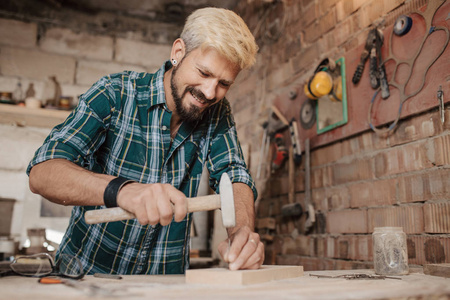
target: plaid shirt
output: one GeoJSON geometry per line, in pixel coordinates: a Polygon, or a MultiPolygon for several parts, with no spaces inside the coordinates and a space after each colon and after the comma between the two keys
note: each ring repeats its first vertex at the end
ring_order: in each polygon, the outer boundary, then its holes
{"type": "MultiPolygon", "coordinates": [[[[233,182],[241,182],[251,186],[256,200],[256,190],[243,158],[229,104],[226,99],[209,108],[196,125],[182,123],[177,135],[172,144],[170,137],[170,125],[171,113],[166,106],[163,80],[164,72],[172,66],[167,62],[154,74],[131,72],[127,71],[103,77],[81,96],[78,105],[63,124],[56,126],[36,153],[28,167],[27,174],[35,164],[54,158],[64,158],[94,172],[119,176],[143,183],[169,183],[181,191],[188,197],[196,196],[204,164],[206,164],[210,173],[210,186],[216,191],[222,173],[227,172],[233,182]]],[[[192,214],[188,214],[182,222],[173,222],[166,226],[142,226],[135,220],[131,220],[89,225],[85,223],[83,215],[88,210],[105,208],[101,206],[92,207],[76,206],[72,212],[70,223],[58,251],[78,257],[87,273],[148,274],[182,274],[189,265],[189,242],[192,214]]]]}

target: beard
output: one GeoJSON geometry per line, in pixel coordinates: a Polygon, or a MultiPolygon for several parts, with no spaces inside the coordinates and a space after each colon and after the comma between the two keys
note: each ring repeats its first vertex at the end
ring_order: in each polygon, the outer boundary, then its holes
{"type": "Polygon", "coordinates": [[[186,87],[181,95],[177,86],[175,77],[177,70],[181,65],[182,61],[181,60],[177,67],[174,67],[173,71],[171,75],[171,79],[170,83],[172,96],[175,104],[176,113],[180,116],[181,120],[185,121],[189,123],[195,123],[199,121],[203,116],[206,111],[207,106],[204,110],[194,105],[188,105],[190,104],[183,105],[183,99],[187,93],[191,93],[193,95],[198,99],[210,103],[216,103],[216,98],[211,99],[207,99],[205,95],[199,90],[191,86],[186,87]]]}

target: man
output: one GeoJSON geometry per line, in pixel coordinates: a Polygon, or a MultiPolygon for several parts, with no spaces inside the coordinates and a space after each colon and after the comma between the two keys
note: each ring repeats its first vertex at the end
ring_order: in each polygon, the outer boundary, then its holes
{"type": "Polygon", "coordinates": [[[173,43],[170,59],[154,74],[131,72],[124,72],[103,77],[81,96],[77,107],[63,124],[56,126],[36,153],[27,170],[32,191],[56,203],[75,206],[66,233],[56,256],[64,253],[78,257],[87,273],[145,274],[169,274],[184,273],[189,261],[189,232],[192,215],[187,213],[186,198],[196,196],[201,174],[205,163],[209,170],[211,187],[216,190],[222,173],[227,172],[233,183],[236,211],[236,226],[228,231],[229,238],[219,245],[218,250],[231,270],[259,268],[264,260],[264,247],[254,229],[254,201],[257,195],[254,183],[246,167],[236,134],[235,124],[225,95],[241,70],[254,64],[257,47],[254,38],[241,18],[227,9],[205,8],[196,11],[188,18],[180,38],[173,43]],[[84,214],[87,210],[104,208],[118,206],[136,215],[135,220],[89,225],[84,222],[84,214]]]}

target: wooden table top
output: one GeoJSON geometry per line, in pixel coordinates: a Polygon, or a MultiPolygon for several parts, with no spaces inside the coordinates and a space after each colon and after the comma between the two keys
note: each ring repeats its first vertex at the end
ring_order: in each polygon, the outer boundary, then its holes
{"type": "Polygon", "coordinates": [[[440,296],[444,299],[450,298],[450,279],[434,276],[426,275],[421,272],[400,276],[401,280],[392,279],[376,280],[361,279],[349,280],[342,278],[318,278],[309,274],[329,275],[333,276],[347,274],[374,274],[372,270],[344,270],[340,271],[323,271],[305,272],[304,276],[296,278],[243,286],[229,286],[218,284],[186,284],[184,275],[134,275],[122,276],[122,280],[107,279],[88,276],[74,284],[50,284],[46,285],[38,283],[38,279],[13,276],[0,278],[0,299],[37,299],[54,300],[112,299],[211,299],[306,299],[311,300],[318,299],[322,300],[345,299],[397,299],[401,298],[418,299],[440,296]]]}

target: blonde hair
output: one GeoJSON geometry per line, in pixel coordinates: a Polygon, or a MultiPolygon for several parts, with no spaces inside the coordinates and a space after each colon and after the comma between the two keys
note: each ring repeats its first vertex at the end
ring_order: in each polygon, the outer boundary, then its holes
{"type": "Polygon", "coordinates": [[[245,23],[240,16],[230,10],[219,8],[208,7],[196,10],[188,17],[181,35],[181,39],[185,42],[187,54],[200,46],[202,50],[210,47],[214,49],[224,56],[231,62],[243,69],[251,67],[255,62],[255,56],[258,50],[258,47],[252,34],[245,23]]]}

